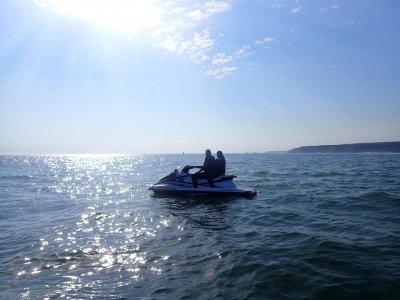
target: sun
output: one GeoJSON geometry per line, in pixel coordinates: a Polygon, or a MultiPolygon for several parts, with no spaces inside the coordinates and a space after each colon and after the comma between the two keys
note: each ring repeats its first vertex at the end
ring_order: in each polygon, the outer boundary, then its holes
{"type": "Polygon", "coordinates": [[[151,29],[155,28],[162,17],[163,13],[163,9],[156,0],[32,0],[39,6],[50,10],[60,15],[79,18],[114,30],[127,33],[129,36],[133,36],[143,29],[151,29]]]}

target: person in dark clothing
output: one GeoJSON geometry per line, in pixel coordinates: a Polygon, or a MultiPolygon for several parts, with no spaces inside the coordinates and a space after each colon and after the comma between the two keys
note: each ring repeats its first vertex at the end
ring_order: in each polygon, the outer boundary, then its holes
{"type": "Polygon", "coordinates": [[[215,177],[219,177],[220,176],[225,175],[226,169],[226,163],[225,158],[222,152],[223,151],[218,151],[217,154],[217,158],[215,162],[214,175],[215,177]]]}
{"type": "Polygon", "coordinates": [[[212,178],[214,176],[215,160],[214,156],[211,155],[211,152],[208,148],[205,152],[206,157],[205,158],[202,168],[196,173],[191,175],[192,179],[193,185],[196,189],[197,185],[197,180],[206,178],[207,179],[209,184],[213,187],[212,178]]]}

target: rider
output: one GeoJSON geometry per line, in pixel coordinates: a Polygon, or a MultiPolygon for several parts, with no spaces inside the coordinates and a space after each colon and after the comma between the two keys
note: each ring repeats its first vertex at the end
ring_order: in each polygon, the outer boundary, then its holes
{"type": "Polygon", "coordinates": [[[214,176],[217,177],[224,175],[225,175],[226,167],[226,163],[225,158],[222,152],[223,151],[218,151],[217,154],[217,158],[215,162],[214,172],[214,176]]]}
{"type": "Polygon", "coordinates": [[[213,187],[212,178],[212,177],[216,176],[212,173],[214,173],[215,158],[211,154],[211,150],[207,149],[205,152],[206,157],[205,158],[203,165],[199,171],[194,174],[191,175],[193,184],[194,187],[197,188],[197,179],[207,178],[209,184],[213,187]]]}

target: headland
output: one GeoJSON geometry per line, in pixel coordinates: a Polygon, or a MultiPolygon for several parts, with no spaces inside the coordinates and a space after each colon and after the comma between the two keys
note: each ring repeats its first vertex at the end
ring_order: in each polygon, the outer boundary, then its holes
{"type": "Polygon", "coordinates": [[[400,142],[378,142],[374,143],[359,143],[351,144],[329,145],[307,146],[303,146],[289,150],[288,153],[400,153],[400,142]]]}

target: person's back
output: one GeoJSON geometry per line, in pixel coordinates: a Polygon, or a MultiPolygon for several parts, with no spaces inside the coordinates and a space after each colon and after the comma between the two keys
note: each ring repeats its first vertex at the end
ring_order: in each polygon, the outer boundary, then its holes
{"type": "Polygon", "coordinates": [[[222,151],[218,151],[217,154],[217,158],[215,161],[214,173],[216,177],[218,177],[224,175],[225,175],[226,169],[226,161],[222,151]]]}
{"type": "Polygon", "coordinates": [[[215,167],[215,160],[214,156],[211,155],[206,157],[203,165],[203,169],[205,174],[212,174],[215,167]]]}

